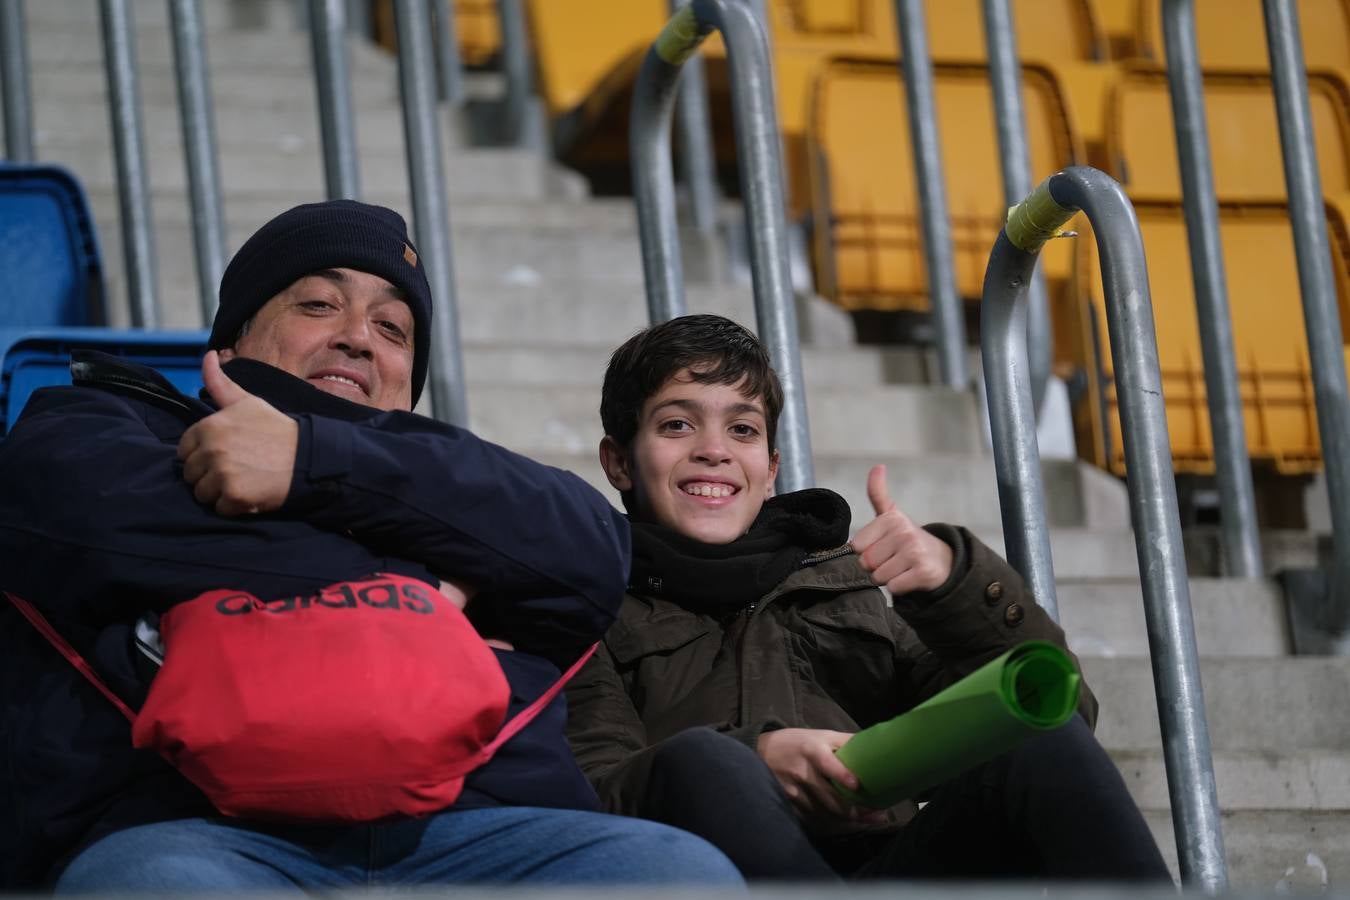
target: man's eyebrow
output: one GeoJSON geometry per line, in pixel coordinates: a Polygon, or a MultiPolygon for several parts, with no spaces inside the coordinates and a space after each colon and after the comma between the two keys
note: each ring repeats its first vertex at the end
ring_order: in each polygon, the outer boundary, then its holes
{"type": "MultiPolygon", "coordinates": [[[[337,283],[347,283],[351,279],[343,272],[336,269],[322,269],[311,273],[311,277],[317,277],[337,283]]],[[[387,284],[383,291],[394,299],[407,303],[408,296],[406,291],[392,284],[387,284]]]]}

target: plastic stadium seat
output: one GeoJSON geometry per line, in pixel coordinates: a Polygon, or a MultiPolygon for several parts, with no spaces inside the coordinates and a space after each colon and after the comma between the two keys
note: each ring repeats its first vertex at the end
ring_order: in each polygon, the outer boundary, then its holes
{"type": "MultiPolygon", "coordinates": [[[[1319,470],[1321,457],[1307,347],[1288,208],[1282,204],[1222,204],[1220,210],[1222,241],[1248,447],[1253,462],[1266,464],[1282,475],[1319,470]]],[[[1174,204],[1141,204],[1137,207],[1146,254],[1175,471],[1208,474],[1215,469],[1188,249],[1182,209],[1174,204]]],[[[1079,238],[1079,290],[1093,308],[1079,323],[1101,350],[1100,368],[1089,366],[1090,397],[1104,396],[1106,432],[1102,429],[1102,408],[1087,403],[1078,445],[1111,471],[1124,475],[1124,458],[1114,389],[1099,264],[1087,234],[1079,238]]],[[[1342,215],[1328,207],[1328,224],[1342,323],[1350,322],[1350,239],[1342,215]]]]}
{"type": "MultiPolygon", "coordinates": [[[[1209,74],[1204,78],[1205,102],[1216,192],[1220,200],[1239,202],[1284,202],[1287,196],[1274,99],[1268,74],[1209,74]]],[[[1165,74],[1152,68],[1130,71],[1115,87],[1111,101],[1107,142],[1114,172],[1134,201],[1181,202],[1181,188],[1169,90],[1165,74]]],[[[1310,75],[1307,81],[1323,192],[1329,196],[1350,192],[1350,98],[1341,82],[1328,76],[1310,75]]]]}
{"type": "MultiPolygon", "coordinates": [[[[1261,0],[1195,0],[1196,31],[1201,65],[1206,71],[1269,71],[1269,62],[1261,0]]],[[[1298,11],[1306,67],[1312,72],[1338,72],[1343,80],[1350,80],[1350,0],[1298,0],[1298,11]]],[[[1159,0],[1141,0],[1137,6],[1137,30],[1139,55],[1160,64],[1165,60],[1159,0]]]]}
{"type": "Polygon", "coordinates": [[[58,166],[0,164],[0,327],[23,326],[97,325],[106,322],[105,296],[100,255],[93,222],[85,193],[73,175],[58,166]]]}
{"type": "MultiPolygon", "coordinates": [[[[823,69],[814,92],[809,137],[812,150],[813,212],[818,289],[846,308],[927,310],[928,286],[904,95],[893,65],[841,62],[823,69]]],[[[983,67],[939,64],[934,67],[936,100],[959,291],[966,299],[980,296],[989,252],[1006,213],[989,83],[983,67]]],[[[1051,78],[1040,67],[1024,67],[1024,101],[1033,171],[1040,178],[1078,159],[1078,148],[1051,78]]],[[[1071,248],[1063,241],[1046,247],[1043,264],[1049,279],[1067,280],[1071,270],[1071,248]]]]}
{"type": "Polygon", "coordinates": [[[156,331],[112,330],[99,328],[11,329],[0,330],[0,436],[9,431],[33,392],[40,387],[70,384],[69,362],[72,349],[92,349],[125,357],[158,370],[183,392],[195,395],[202,387],[200,369],[209,331],[156,331]]]}
{"type": "MultiPolygon", "coordinates": [[[[501,34],[496,0],[433,0],[437,3],[454,2],[456,35],[461,61],[466,67],[481,67],[490,62],[500,50],[501,34]]],[[[375,42],[394,54],[397,47],[393,0],[378,0],[373,3],[372,29],[375,42]]]]}

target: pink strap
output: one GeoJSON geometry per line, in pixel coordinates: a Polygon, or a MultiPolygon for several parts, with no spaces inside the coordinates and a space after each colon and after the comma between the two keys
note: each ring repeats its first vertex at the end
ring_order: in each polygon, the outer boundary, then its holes
{"type": "Polygon", "coordinates": [[[567,683],[594,653],[599,646],[598,642],[589,647],[581,656],[553,685],[531,704],[504,725],[496,737],[482,749],[482,754],[485,761],[491,757],[499,747],[525,727],[547,707],[567,683]]]}
{"type": "Polygon", "coordinates": [[[135,722],[135,714],[99,677],[81,655],[54,629],[43,615],[27,601],[5,591],[4,595],[27,620],[96,688],[130,721],[135,722]]]}

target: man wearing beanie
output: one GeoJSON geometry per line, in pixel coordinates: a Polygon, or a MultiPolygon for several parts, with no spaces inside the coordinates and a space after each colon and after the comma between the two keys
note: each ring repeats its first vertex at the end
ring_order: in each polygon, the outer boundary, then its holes
{"type": "MultiPolygon", "coordinates": [[[[627,522],[582,480],[412,413],[426,377],[433,306],[422,259],[397,212],[352,201],[331,201],[292,208],[262,226],[239,250],[224,273],[199,398],[182,395],[153,370],[90,351],[73,355],[74,386],[37,391],[0,449],[0,711],[0,867],[6,887],[55,887],[58,892],[226,891],[477,882],[738,882],[732,864],[703,840],[657,824],[602,815],[564,740],[564,702],[548,693],[612,622],[625,588],[630,553],[627,522]],[[249,598],[243,607],[221,600],[216,611],[268,614],[357,606],[355,587],[375,579],[403,584],[404,607],[361,599],[396,616],[461,606],[478,634],[445,654],[483,657],[501,689],[508,721],[529,706],[541,711],[465,777],[454,800],[416,813],[331,818],[236,814],[151,749],[133,749],[129,717],[160,699],[151,688],[193,652],[175,648],[176,623],[202,594],[249,598]]],[[[326,694],[360,734],[370,704],[343,704],[346,677],[303,686],[240,662],[211,669],[209,691],[184,694],[195,713],[252,685],[269,705],[299,695],[293,718],[303,725],[326,694]]],[[[399,765],[391,752],[351,761],[354,777],[399,765]]],[[[396,646],[382,654],[415,674],[420,659],[396,646]]],[[[410,676],[390,693],[431,690],[410,676]]],[[[339,652],[301,641],[293,654],[339,652]]],[[[407,772],[414,795],[432,774],[407,772]]],[[[306,764],[272,755],[260,767],[306,764]]]]}

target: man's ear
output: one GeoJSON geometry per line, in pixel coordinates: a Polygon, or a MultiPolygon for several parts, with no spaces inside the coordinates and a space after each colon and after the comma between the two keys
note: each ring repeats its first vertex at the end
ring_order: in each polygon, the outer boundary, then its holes
{"type": "Polygon", "coordinates": [[[232,348],[224,348],[216,352],[218,352],[219,361],[223,364],[229,361],[237,356],[237,352],[232,348]]]}
{"type": "Polygon", "coordinates": [[[774,488],[780,462],[780,455],[779,451],[775,449],[770,456],[768,476],[769,476],[766,486],[765,499],[770,499],[774,494],[774,488]]]}
{"type": "Polygon", "coordinates": [[[628,456],[616,440],[607,434],[599,443],[599,459],[609,481],[614,488],[622,493],[633,489],[633,481],[628,456]]]}

